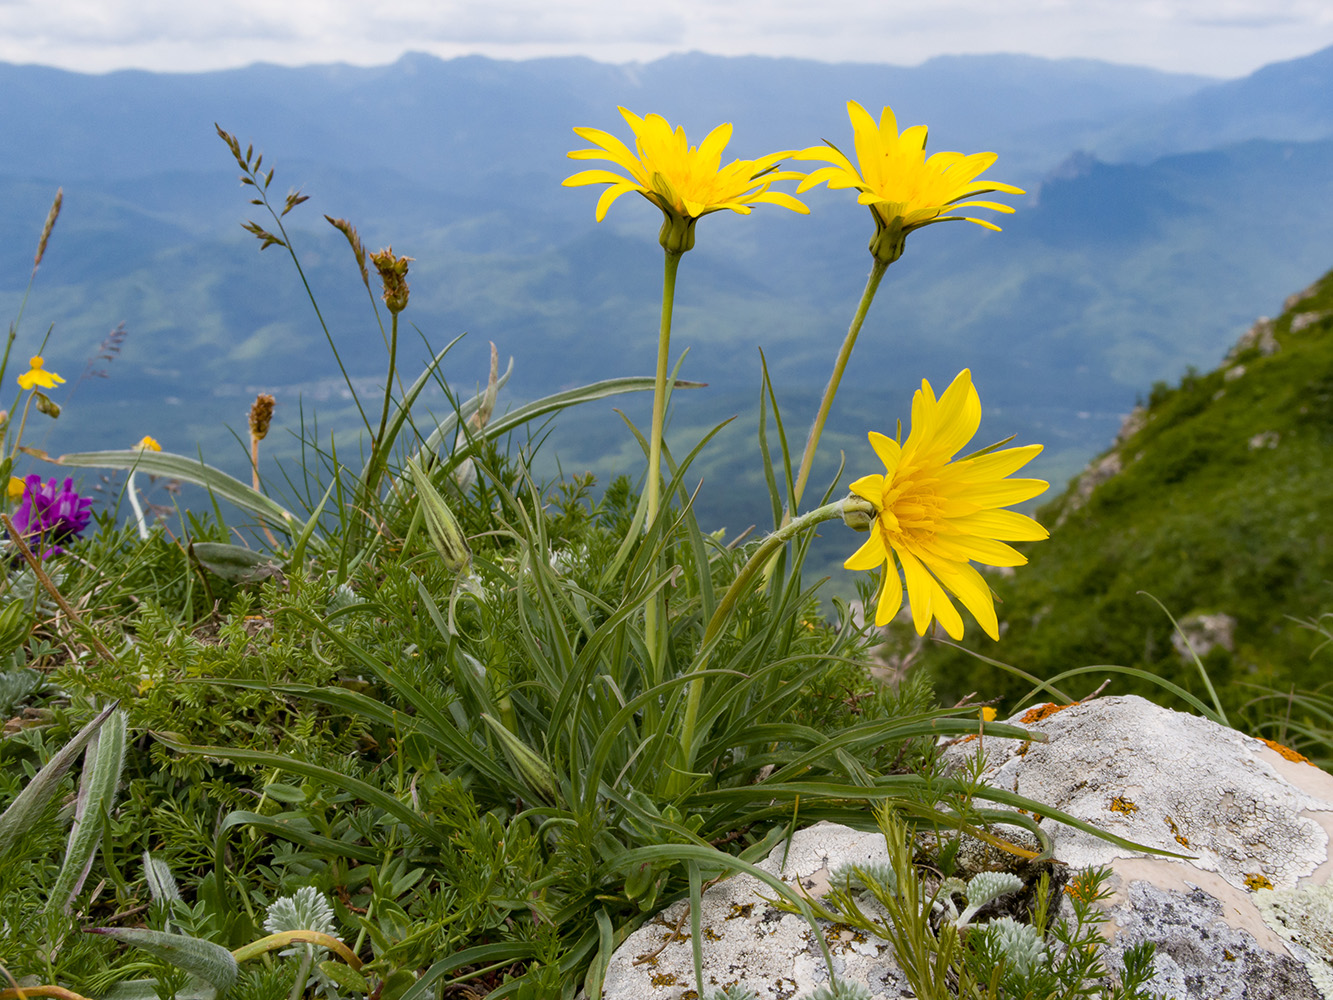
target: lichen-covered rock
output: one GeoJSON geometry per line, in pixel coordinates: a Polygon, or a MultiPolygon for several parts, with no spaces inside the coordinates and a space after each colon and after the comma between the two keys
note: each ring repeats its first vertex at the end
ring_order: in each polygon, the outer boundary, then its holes
{"type": "MultiPolygon", "coordinates": [[[[1329,833],[1333,828],[1333,778],[1287,750],[1191,715],[1166,710],[1138,697],[1116,697],[1063,708],[1044,706],[1009,720],[1044,736],[1046,742],[985,738],[986,780],[1138,843],[1183,856],[1170,859],[1126,848],[1048,819],[1041,822],[1052,838],[1055,858],[1075,868],[1110,866],[1117,893],[1108,903],[1109,965],[1128,947],[1146,940],[1157,943],[1155,988],[1181,1000],[1333,1000],[1333,891],[1324,885],[1330,870],[1329,833]]],[[[978,741],[954,744],[946,753],[957,764],[978,751],[978,741]]]]}
{"type": "MultiPolygon", "coordinates": [[[[741,986],[749,988],[759,1000],[791,1000],[830,983],[829,971],[810,927],[803,917],[776,909],[763,900],[775,896],[773,888],[744,873],[727,879],[704,892],[701,916],[705,991],[741,986]]],[[[692,954],[686,902],[677,902],[635,932],[615,951],[603,984],[604,1000],[693,1000],[696,996],[692,954]]],[[[842,865],[888,865],[884,836],[830,823],[820,823],[794,834],[789,844],[780,844],[758,867],[816,897],[827,891],[829,875],[842,865]]],[[[839,979],[867,988],[873,1000],[898,1000],[912,996],[890,955],[889,944],[841,926],[820,922],[839,979]]]]}
{"type": "MultiPolygon", "coordinates": [[[[968,738],[946,749],[946,762],[959,766],[978,751],[985,755],[985,780],[1174,858],[1121,846],[1044,817],[1040,822],[1052,840],[1055,861],[1072,871],[1094,866],[1111,868],[1114,894],[1106,903],[1106,965],[1118,970],[1126,950],[1149,940],[1156,945],[1152,989],[1175,1000],[1333,1000],[1333,892],[1329,846],[1333,822],[1333,778],[1290,751],[1185,713],[1169,711],[1138,697],[1111,697],[1067,707],[1044,706],[1011,719],[1044,739],[968,738]]],[[[772,888],[743,874],[714,885],[704,894],[702,943],[705,992],[745,986],[760,1000],[792,1000],[829,985],[830,976],[817,940],[803,918],[767,905],[772,888]]],[[[614,954],[603,985],[605,1000],[692,1000],[696,997],[686,904],[679,901],[632,934],[614,954]]],[[[759,867],[816,897],[827,891],[829,875],[843,865],[882,866],[889,860],[882,836],[822,822],[794,835],[789,845],[779,845],[759,867]]],[[[839,980],[866,989],[874,1000],[901,1000],[912,996],[886,942],[821,922],[839,980]]],[[[988,871],[997,863],[965,842],[957,857],[962,867],[988,871]]],[[[1018,827],[999,827],[1008,838],[1024,832],[1018,827]]]]}

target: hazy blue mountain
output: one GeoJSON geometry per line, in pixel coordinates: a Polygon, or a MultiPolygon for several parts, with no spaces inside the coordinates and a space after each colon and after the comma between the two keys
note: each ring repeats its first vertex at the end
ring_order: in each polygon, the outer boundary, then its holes
{"type": "Polygon", "coordinates": [[[1266,66],[1243,78],[1212,84],[1129,118],[1088,139],[1084,145],[1106,159],[1147,161],[1175,153],[1206,150],[1254,139],[1279,140],[1317,140],[1333,136],[1333,46],[1307,56],[1266,66]]]}
{"type": "MultiPolygon", "coordinates": [[[[1101,448],[1140,392],[1190,365],[1210,368],[1248,321],[1327,268],[1333,249],[1333,141],[1318,130],[1316,79],[1285,64],[1247,78],[1290,112],[1270,138],[1136,163],[1101,162],[1085,140],[1234,85],[1088,61],[1052,61],[1016,56],[949,57],[906,68],[690,55],[624,67],[566,58],[513,62],[407,56],[389,67],[260,67],[217,73],[84,75],[0,64],[0,135],[0,314],[14,315],[31,269],[32,248],[55,186],[64,185],[66,205],[26,311],[17,355],[26,356],[53,322],[47,357],[72,381],[110,329],[123,320],[130,334],[108,380],[87,379],[43,445],[55,452],[121,446],[151,432],[168,448],[240,465],[223,423],[239,427],[255,390],[279,395],[275,450],[293,449],[280,432],[298,426],[299,400],[317,408],[322,433],[355,417],[295,269],[280,247],[262,253],[238,223],[257,217],[213,121],[264,151],[278,200],[293,186],[312,197],[285,219],[348,371],[374,397],[384,345],[347,245],[321,215],[350,218],[371,248],[390,244],[413,257],[409,319],[436,348],[467,331],[444,368],[450,384],[469,389],[484,375],[488,340],[517,360],[510,401],[609,376],[651,373],[662,267],[655,210],[641,199],[623,198],[603,224],[593,223],[594,191],[562,189],[575,123],[625,131],[613,106],[662,111],[699,137],[718,120],[736,121],[735,155],[849,138],[844,101],[894,105],[901,123],[930,122],[934,148],[996,149],[995,177],[1030,187],[999,235],[964,223],[923,230],[888,275],[846,378],[821,474],[832,476],[839,446],[861,463],[866,429],[890,429],[923,376],[939,384],[970,365],[988,413],[982,434],[1046,442],[1039,472],[1059,482],[1101,448]]],[[[681,399],[674,422],[682,443],[733,413],[742,415],[700,467],[710,478],[717,515],[736,528],[763,515],[754,426],[763,346],[793,438],[801,438],[868,269],[869,214],[843,192],[811,192],[809,218],[763,207],[746,219],[725,212],[700,222],[698,244],[681,266],[674,346],[691,349],[682,374],[710,384],[681,399]]],[[[562,419],[555,442],[565,468],[631,468],[632,440],[608,404],[562,419]]],[[[403,346],[409,371],[428,353],[414,331],[403,346]]],[[[646,399],[624,404],[643,423],[646,399]]]]}

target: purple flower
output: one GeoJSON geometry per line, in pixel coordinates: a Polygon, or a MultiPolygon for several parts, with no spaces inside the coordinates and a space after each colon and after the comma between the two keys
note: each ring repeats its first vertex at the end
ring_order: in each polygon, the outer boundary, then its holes
{"type": "Polygon", "coordinates": [[[67,478],[58,490],[54,477],[43,484],[40,475],[33,474],[26,477],[22,502],[11,518],[15,531],[27,540],[37,537],[41,546],[51,545],[40,553],[43,559],[63,553],[57,542],[79,535],[90,524],[92,499],[80,497],[74,489],[72,479],[67,478]]]}

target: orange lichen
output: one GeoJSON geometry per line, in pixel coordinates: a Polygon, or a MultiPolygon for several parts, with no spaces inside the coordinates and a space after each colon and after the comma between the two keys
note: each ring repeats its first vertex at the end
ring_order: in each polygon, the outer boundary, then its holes
{"type": "Polygon", "coordinates": [[[1058,712],[1079,703],[1075,702],[1068,705],[1060,705],[1053,703],[1047,703],[1028,710],[1020,719],[1020,724],[1032,724],[1043,720],[1058,712]]]}
{"type": "Polygon", "coordinates": [[[1273,885],[1269,879],[1261,873],[1257,873],[1246,875],[1243,881],[1245,887],[1251,891],[1256,891],[1262,889],[1272,889],[1273,885]]]}
{"type": "Polygon", "coordinates": [[[1314,766],[1311,760],[1298,752],[1275,741],[1260,737],[1255,738],[1268,746],[1285,759],[1295,762],[1303,762],[1314,766]]]}
{"type": "Polygon", "coordinates": [[[1128,815],[1135,813],[1139,811],[1139,807],[1129,799],[1119,796],[1117,796],[1112,799],[1108,808],[1112,811],[1128,815]]]}
{"type": "Polygon", "coordinates": [[[1175,822],[1167,815],[1164,819],[1174,838],[1181,846],[1188,848],[1189,844],[1188,838],[1181,834],[1175,822]]]}

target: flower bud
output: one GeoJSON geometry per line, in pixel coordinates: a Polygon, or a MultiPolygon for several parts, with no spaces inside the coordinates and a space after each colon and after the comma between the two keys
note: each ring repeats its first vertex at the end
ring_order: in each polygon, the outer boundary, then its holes
{"type": "Polygon", "coordinates": [[[59,417],[61,413],[61,407],[40,391],[34,390],[33,395],[34,403],[38,411],[54,419],[59,417]]]}
{"type": "Polygon", "coordinates": [[[695,241],[695,232],[696,218],[680,215],[674,212],[664,210],[664,220],[659,232],[659,242],[668,253],[681,254],[693,248],[695,241]]]}
{"type": "Polygon", "coordinates": [[[505,755],[531,789],[550,803],[557,803],[561,799],[558,781],[550,766],[517,736],[490,715],[482,712],[481,717],[497,738],[505,755]]]}
{"type": "Polygon", "coordinates": [[[442,497],[418,463],[409,459],[408,467],[416,488],[428,534],[432,543],[446,565],[451,571],[461,574],[466,573],[470,566],[471,553],[457,520],[442,497]]]}
{"type": "Polygon", "coordinates": [[[880,512],[874,503],[852,493],[842,503],[842,517],[846,525],[854,530],[861,532],[869,532],[880,512]]]}

